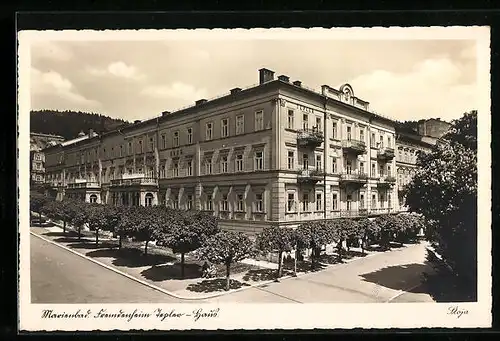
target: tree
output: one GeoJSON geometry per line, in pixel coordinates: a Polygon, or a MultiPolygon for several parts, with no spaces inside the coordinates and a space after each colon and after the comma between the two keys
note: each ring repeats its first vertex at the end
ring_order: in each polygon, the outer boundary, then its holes
{"type": "Polygon", "coordinates": [[[265,227],[260,234],[258,234],[256,241],[256,245],[259,250],[266,252],[278,251],[278,267],[276,277],[278,281],[282,274],[282,260],[284,252],[290,252],[295,245],[296,241],[295,233],[292,229],[286,228],[281,228],[275,225],[269,227],[265,227]]]}
{"type": "Polygon", "coordinates": [[[77,228],[78,236],[78,240],[81,240],[81,230],[84,224],[88,223],[89,213],[87,205],[89,205],[87,203],[79,201],[74,201],[73,204],[74,205],[74,209],[72,212],[71,221],[72,225],[76,227],[77,228]]]}
{"type": "Polygon", "coordinates": [[[320,256],[321,247],[332,242],[335,238],[334,231],[329,226],[334,220],[329,221],[312,221],[301,224],[296,230],[297,244],[299,248],[310,248],[312,252],[311,255],[311,269],[315,268],[320,256]]]}
{"type": "Polygon", "coordinates": [[[226,267],[226,290],[230,290],[230,281],[231,265],[234,263],[251,256],[254,252],[254,245],[248,236],[241,232],[227,231],[221,231],[207,239],[202,247],[198,251],[198,255],[201,260],[207,260],[212,263],[217,264],[224,264],[226,267]]]}
{"type": "MultiPolygon", "coordinates": [[[[124,211],[122,207],[105,204],[104,207],[104,215],[105,223],[102,228],[103,230],[111,232],[115,235],[117,234],[124,211]]],[[[119,248],[121,248],[121,237],[119,237],[119,248]]]]}
{"type": "Polygon", "coordinates": [[[98,247],[98,239],[100,231],[106,228],[108,221],[107,213],[105,205],[96,203],[87,205],[88,215],[88,223],[89,229],[95,233],[95,246],[98,247]]]}
{"type": "Polygon", "coordinates": [[[380,232],[380,227],[371,220],[367,218],[362,218],[358,220],[358,230],[359,236],[361,240],[361,245],[362,254],[365,254],[365,249],[371,237],[372,241],[380,232]]]}
{"type": "Polygon", "coordinates": [[[477,124],[477,112],[465,113],[461,119],[454,121],[449,133],[443,136],[442,142],[437,144],[430,154],[420,154],[417,160],[417,170],[412,182],[405,188],[406,202],[410,210],[423,215],[431,224],[434,237],[434,247],[464,284],[475,291],[477,267],[477,124]]]}
{"type": "Polygon", "coordinates": [[[75,205],[74,201],[69,199],[65,199],[63,200],[57,203],[57,204],[55,208],[54,215],[55,219],[59,220],[63,222],[63,232],[65,235],[66,231],[66,227],[67,223],[71,220],[71,218],[75,213],[74,214],[75,205]]]}
{"type": "Polygon", "coordinates": [[[34,191],[30,191],[30,210],[33,212],[37,212],[39,215],[39,226],[41,226],[42,222],[42,214],[41,210],[44,205],[49,199],[42,194],[38,192],[34,191]]]}
{"type": "Polygon", "coordinates": [[[396,229],[394,217],[395,216],[386,214],[380,216],[375,219],[375,223],[379,230],[379,244],[383,249],[387,250],[391,249],[390,242],[393,238],[394,233],[396,229]]]}
{"type": "Polygon", "coordinates": [[[203,242],[213,235],[220,231],[217,219],[212,215],[204,212],[196,211],[178,211],[167,209],[165,212],[166,219],[163,225],[159,228],[158,239],[159,245],[164,245],[172,249],[173,253],[181,253],[181,277],[184,278],[185,268],[185,254],[196,250],[202,246],[203,242]]]}
{"type": "Polygon", "coordinates": [[[165,211],[162,207],[154,206],[135,206],[132,211],[135,216],[132,220],[135,224],[129,229],[129,234],[139,241],[143,241],[145,243],[144,248],[144,255],[148,255],[148,248],[149,242],[159,235],[164,227],[166,219],[165,218],[165,211]]]}

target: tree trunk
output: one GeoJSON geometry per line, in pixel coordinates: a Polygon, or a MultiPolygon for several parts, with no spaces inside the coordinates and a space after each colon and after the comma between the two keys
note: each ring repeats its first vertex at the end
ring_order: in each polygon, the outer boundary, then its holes
{"type": "Polygon", "coordinates": [[[229,291],[230,289],[230,263],[227,263],[226,266],[226,291],[229,291]]]}
{"type": "Polygon", "coordinates": [[[342,252],[343,250],[342,245],[343,239],[341,238],[338,243],[337,245],[338,259],[339,262],[342,262],[342,252]]]}
{"type": "Polygon", "coordinates": [[[63,220],[63,234],[66,234],[66,220],[63,220]]]}
{"type": "Polygon", "coordinates": [[[362,255],[365,255],[365,250],[366,236],[362,236],[364,237],[361,239],[360,247],[361,246],[362,255]]]}
{"type": "Polygon", "coordinates": [[[145,244],[144,255],[147,255],[148,246],[149,240],[146,240],[145,244]]]}
{"type": "Polygon", "coordinates": [[[276,281],[279,281],[279,279],[282,275],[282,260],[283,252],[281,251],[279,251],[278,256],[278,265],[277,276],[276,281]]]}
{"type": "Polygon", "coordinates": [[[185,275],[185,269],[184,265],[185,259],[185,253],[182,252],[181,255],[181,278],[184,279],[185,275]]]}
{"type": "Polygon", "coordinates": [[[98,241],[99,229],[96,229],[95,232],[95,245],[97,249],[98,246],[98,241]]]}
{"type": "Polygon", "coordinates": [[[119,235],[119,243],[118,248],[121,249],[122,247],[122,238],[123,234],[120,230],[119,235]]]}
{"type": "Polygon", "coordinates": [[[40,210],[39,215],[39,227],[42,227],[42,215],[40,210]]]}
{"type": "Polygon", "coordinates": [[[346,240],[347,251],[348,251],[349,253],[350,249],[351,244],[349,239],[346,240]]]}
{"type": "Polygon", "coordinates": [[[82,229],[81,225],[79,226],[78,227],[78,239],[80,242],[81,238],[81,227],[82,229]]]}

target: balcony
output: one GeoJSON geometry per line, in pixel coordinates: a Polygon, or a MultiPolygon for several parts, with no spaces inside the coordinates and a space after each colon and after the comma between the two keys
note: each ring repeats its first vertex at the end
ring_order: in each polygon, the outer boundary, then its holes
{"type": "Polygon", "coordinates": [[[303,147],[314,148],[319,147],[322,143],[324,139],[324,135],[323,132],[316,128],[312,128],[314,129],[306,129],[300,130],[297,134],[297,143],[299,147],[303,147]]]}
{"type": "Polygon", "coordinates": [[[339,217],[363,217],[368,215],[368,210],[365,208],[361,208],[357,210],[350,210],[340,211],[339,217]]]}
{"type": "Polygon", "coordinates": [[[350,172],[342,173],[340,176],[340,182],[343,183],[358,183],[362,184],[366,183],[369,175],[363,172],[350,172]]]}
{"type": "Polygon", "coordinates": [[[325,174],[322,170],[312,169],[303,169],[298,171],[297,180],[298,183],[309,184],[315,184],[315,183],[324,179],[324,174],[325,174]]]}
{"type": "Polygon", "coordinates": [[[366,152],[366,145],[364,141],[349,139],[342,141],[342,146],[344,154],[345,153],[349,153],[357,155],[362,154],[366,152]]]}
{"type": "Polygon", "coordinates": [[[112,187],[116,187],[137,186],[158,186],[158,182],[157,178],[149,177],[139,177],[135,178],[129,178],[115,179],[111,180],[110,185],[112,187]]]}
{"type": "Polygon", "coordinates": [[[100,185],[99,182],[95,181],[79,181],[77,180],[73,182],[67,184],[67,189],[100,189],[100,185]]]}
{"type": "Polygon", "coordinates": [[[377,183],[377,187],[382,188],[389,188],[394,186],[396,181],[396,178],[391,176],[381,176],[378,181],[377,183]]]}
{"type": "Polygon", "coordinates": [[[377,159],[381,160],[382,161],[388,161],[392,160],[395,156],[395,152],[393,148],[390,148],[387,147],[383,148],[379,148],[377,151],[377,159]]]}
{"type": "Polygon", "coordinates": [[[388,214],[397,212],[397,210],[393,208],[389,207],[390,208],[375,208],[370,210],[370,215],[375,215],[388,214]]]}

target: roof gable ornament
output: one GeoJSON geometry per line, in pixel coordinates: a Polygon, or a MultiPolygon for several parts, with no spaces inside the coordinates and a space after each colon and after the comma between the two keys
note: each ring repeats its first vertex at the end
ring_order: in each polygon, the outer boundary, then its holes
{"type": "Polygon", "coordinates": [[[354,97],[354,93],[352,87],[348,84],[343,84],[339,89],[339,90],[341,93],[341,100],[345,102],[350,103],[352,102],[352,98],[354,97]]]}

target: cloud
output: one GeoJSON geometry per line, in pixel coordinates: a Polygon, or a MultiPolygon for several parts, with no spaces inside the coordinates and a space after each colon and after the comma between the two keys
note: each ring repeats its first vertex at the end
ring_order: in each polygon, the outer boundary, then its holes
{"type": "MultiPolygon", "coordinates": [[[[97,101],[85,98],[83,95],[79,94],[71,82],[60,74],[54,71],[42,72],[35,68],[31,68],[31,93],[39,100],[36,102],[43,102],[43,98],[51,98],[50,102],[54,102],[53,99],[58,98],[65,103],[71,103],[74,108],[84,108],[86,109],[100,107],[101,104],[97,101]]],[[[71,109],[67,107],[63,109],[71,109]]]]}
{"type": "Polygon", "coordinates": [[[87,71],[93,75],[98,76],[105,76],[110,75],[115,77],[135,80],[139,80],[144,78],[145,76],[138,71],[134,66],[127,65],[127,64],[121,61],[116,61],[118,62],[113,62],[108,65],[105,69],[92,68],[92,67],[87,68],[87,71]]]}
{"type": "Polygon", "coordinates": [[[175,82],[168,86],[159,85],[153,86],[149,86],[142,90],[141,94],[152,97],[157,98],[171,98],[178,99],[186,101],[195,101],[199,99],[207,97],[207,91],[204,89],[196,89],[194,86],[180,82],[175,82]]]}
{"type": "Polygon", "coordinates": [[[477,91],[475,82],[464,84],[460,83],[462,72],[458,65],[446,58],[427,59],[416,64],[410,72],[402,73],[396,73],[385,70],[377,70],[353,79],[350,83],[353,87],[356,96],[369,101],[372,110],[398,120],[413,120],[419,118],[439,117],[445,120],[451,120],[459,116],[464,112],[475,108],[477,91]]]}
{"type": "Polygon", "coordinates": [[[55,42],[47,41],[41,41],[37,42],[33,42],[31,46],[31,53],[34,58],[39,58],[57,61],[61,62],[64,61],[68,61],[72,59],[72,54],[69,50],[64,48],[55,42]]]}

